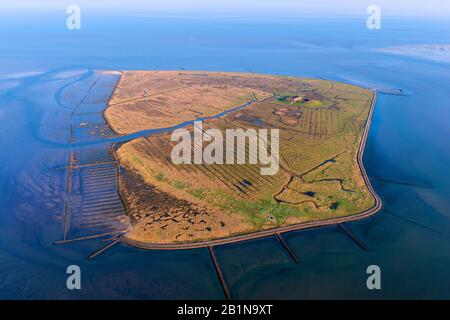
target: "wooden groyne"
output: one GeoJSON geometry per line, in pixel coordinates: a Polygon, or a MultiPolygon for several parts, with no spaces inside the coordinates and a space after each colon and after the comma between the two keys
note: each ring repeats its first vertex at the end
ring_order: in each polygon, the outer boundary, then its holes
{"type": "Polygon", "coordinates": [[[363,250],[366,251],[367,249],[366,245],[353,234],[344,224],[340,223],[338,225],[339,229],[343,232],[355,243],[363,250]]]}
{"type": "Polygon", "coordinates": [[[212,246],[208,246],[208,249],[217,274],[223,290],[226,298],[228,299],[226,300],[231,300],[231,295],[223,274],[216,256],[215,254],[214,247],[212,246]]]}
{"type": "Polygon", "coordinates": [[[296,255],[291,248],[290,248],[285,240],[281,234],[277,233],[276,235],[277,239],[283,247],[284,248],[295,263],[298,264],[299,261],[296,255]]]}

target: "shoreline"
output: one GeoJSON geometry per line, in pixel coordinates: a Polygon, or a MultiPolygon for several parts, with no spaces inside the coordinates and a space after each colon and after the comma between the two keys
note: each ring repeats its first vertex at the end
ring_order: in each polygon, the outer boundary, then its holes
{"type": "MultiPolygon", "coordinates": [[[[340,217],[308,222],[294,224],[285,226],[277,227],[265,230],[210,240],[194,242],[166,243],[155,243],[145,242],[128,238],[125,232],[119,239],[124,243],[133,247],[148,250],[182,250],[199,248],[203,248],[252,240],[281,234],[287,232],[333,225],[338,225],[341,223],[365,219],[379,212],[382,208],[382,204],[381,200],[374,190],[368,177],[362,160],[375,106],[377,101],[377,95],[376,91],[372,90],[372,99],[362,138],[359,144],[357,154],[357,162],[364,180],[365,184],[374,200],[374,205],[369,209],[356,214],[340,217]]],[[[109,107],[109,102],[107,108],[103,111],[103,115],[107,124],[113,131],[117,133],[111,126],[105,114],[106,109],[109,107]]],[[[112,146],[115,161],[119,164],[115,149],[115,145],[112,146]]],[[[122,197],[119,186],[119,195],[122,200],[122,197]]]]}

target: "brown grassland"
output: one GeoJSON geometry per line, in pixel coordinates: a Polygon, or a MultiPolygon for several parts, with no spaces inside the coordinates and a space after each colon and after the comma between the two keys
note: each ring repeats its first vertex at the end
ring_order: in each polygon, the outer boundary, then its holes
{"type": "MultiPolygon", "coordinates": [[[[288,225],[356,214],[371,208],[375,202],[365,183],[356,159],[357,152],[368,116],[373,93],[369,90],[350,85],[323,80],[236,73],[157,71],[126,71],[122,76],[104,115],[115,132],[124,134],[142,130],[169,127],[188,121],[213,115],[249,102],[249,105],[220,117],[203,121],[203,129],[216,128],[223,130],[230,128],[278,128],[280,132],[280,170],[274,176],[261,176],[260,165],[195,165],[173,165],[170,156],[174,142],[170,142],[170,133],[159,133],[138,138],[122,145],[116,153],[124,171],[120,178],[120,191],[134,227],[127,235],[130,239],[150,243],[180,243],[210,240],[288,225]]],[[[185,129],[193,130],[192,124],[185,129]]]]}

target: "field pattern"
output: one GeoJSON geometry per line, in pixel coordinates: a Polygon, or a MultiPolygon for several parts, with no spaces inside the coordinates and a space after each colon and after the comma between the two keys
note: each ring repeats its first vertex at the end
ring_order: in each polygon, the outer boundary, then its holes
{"type": "MultiPolygon", "coordinates": [[[[356,214],[374,207],[374,200],[362,176],[356,156],[370,109],[373,93],[368,90],[345,84],[322,80],[235,73],[168,72],[151,72],[137,71],[124,73],[105,113],[112,128],[121,133],[130,133],[141,130],[170,127],[186,122],[184,128],[193,131],[192,119],[203,119],[203,132],[211,128],[224,129],[280,129],[280,170],[273,176],[260,175],[261,163],[235,165],[219,164],[173,164],[170,155],[175,142],[170,142],[170,133],[156,133],[135,139],[122,145],[116,153],[124,171],[120,177],[120,189],[133,225],[132,231],[127,235],[130,239],[152,243],[181,243],[221,238],[289,225],[356,214]],[[232,111],[219,117],[211,117],[231,109],[232,111]]],[[[254,151],[248,148],[246,153],[248,158],[254,151]]]]}

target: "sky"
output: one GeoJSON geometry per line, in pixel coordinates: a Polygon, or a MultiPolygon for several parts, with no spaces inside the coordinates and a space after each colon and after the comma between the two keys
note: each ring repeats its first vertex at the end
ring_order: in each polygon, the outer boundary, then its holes
{"type": "Polygon", "coordinates": [[[73,4],[79,5],[81,9],[93,9],[104,12],[115,11],[148,14],[170,13],[177,14],[208,13],[234,15],[297,15],[320,14],[345,15],[366,15],[366,8],[371,5],[378,5],[381,9],[383,14],[394,16],[407,16],[446,17],[450,18],[450,0],[0,0],[0,10],[26,11],[43,10],[64,10],[68,5],[73,4]]]}

